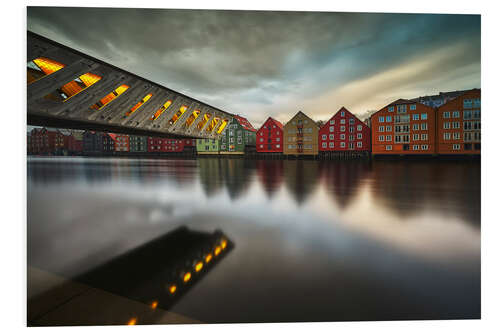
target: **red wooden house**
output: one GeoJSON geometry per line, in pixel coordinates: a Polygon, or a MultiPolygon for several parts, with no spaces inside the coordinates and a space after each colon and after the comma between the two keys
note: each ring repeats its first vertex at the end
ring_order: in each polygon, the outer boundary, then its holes
{"type": "Polygon", "coordinates": [[[259,129],[256,134],[256,149],[258,153],[283,153],[283,127],[282,123],[276,120],[271,117],[269,117],[259,129]]]}
{"type": "Polygon", "coordinates": [[[334,115],[320,128],[318,136],[318,148],[319,152],[332,152],[355,151],[365,151],[369,152],[371,149],[371,139],[370,128],[344,107],[343,107],[334,115]]]}
{"type": "Polygon", "coordinates": [[[194,151],[194,143],[195,143],[194,139],[176,139],[157,137],[148,137],[148,152],[153,152],[166,153],[164,152],[177,153],[183,152],[186,150],[194,151]]]}

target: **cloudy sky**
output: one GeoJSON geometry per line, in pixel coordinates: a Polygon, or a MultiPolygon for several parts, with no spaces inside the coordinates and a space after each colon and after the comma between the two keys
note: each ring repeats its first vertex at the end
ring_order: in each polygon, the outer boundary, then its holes
{"type": "Polygon", "coordinates": [[[351,13],[224,11],[149,9],[72,8],[29,7],[27,21],[28,29],[112,64],[232,113],[244,115],[257,127],[270,115],[285,123],[300,109],[316,120],[326,120],[342,106],[361,116],[368,110],[376,110],[398,98],[410,98],[447,91],[480,87],[481,21],[478,15],[385,14],[351,13]]]}

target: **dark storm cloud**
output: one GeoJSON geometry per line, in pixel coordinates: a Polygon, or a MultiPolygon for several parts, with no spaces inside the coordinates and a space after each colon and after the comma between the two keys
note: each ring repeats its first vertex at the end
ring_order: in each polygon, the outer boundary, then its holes
{"type": "MultiPolygon", "coordinates": [[[[419,83],[413,88],[417,95],[422,92],[426,81],[435,81],[438,76],[444,81],[464,68],[476,64],[475,76],[468,73],[469,81],[463,82],[459,79],[461,85],[478,85],[480,78],[480,17],[464,15],[426,15],[231,11],[166,10],[136,9],[72,8],[32,8],[28,9],[28,29],[140,75],[232,112],[239,112],[260,123],[266,115],[294,114],[302,104],[312,116],[325,113],[324,108],[330,106],[328,113],[333,113],[337,104],[349,106],[359,104],[354,95],[344,101],[329,101],[326,96],[333,95],[347,85],[385,73],[435,55],[440,50],[449,50],[449,54],[439,58],[440,63],[431,63],[416,76],[396,85],[386,83],[389,89],[419,83]],[[326,100],[324,105],[316,105],[319,100],[326,100]]],[[[359,91],[359,99],[371,99],[370,91],[359,91]]],[[[365,110],[352,110],[359,113],[365,110]]],[[[377,108],[384,105],[372,105],[377,108]]]]}

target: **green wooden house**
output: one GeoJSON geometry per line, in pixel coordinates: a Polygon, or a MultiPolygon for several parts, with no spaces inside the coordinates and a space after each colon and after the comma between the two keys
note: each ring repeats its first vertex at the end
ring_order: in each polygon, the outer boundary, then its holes
{"type": "Polygon", "coordinates": [[[198,154],[219,154],[220,146],[220,140],[218,139],[196,139],[196,149],[198,154]]]}
{"type": "Polygon", "coordinates": [[[238,116],[234,116],[221,136],[220,143],[220,154],[244,154],[247,149],[252,147],[255,148],[256,138],[256,130],[250,123],[246,118],[238,116]]]}

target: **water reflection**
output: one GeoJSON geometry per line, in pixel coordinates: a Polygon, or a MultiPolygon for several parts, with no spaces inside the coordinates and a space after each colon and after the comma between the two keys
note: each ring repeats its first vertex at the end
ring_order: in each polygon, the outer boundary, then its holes
{"type": "Polygon", "coordinates": [[[268,198],[272,198],[275,193],[279,188],[283,182],[284,172],[284,163],[288,161],[278,160],[269,160],[266,159],[262,160],[257,160],[256,165],[257,173],[260,181],[268,197],[268,198]]]}
{"type": "Polygon", "coordinates": [[[368,177],[371,170],[371,162],[362,160],[360,161],[325,161],[323,160],[319,162],[319,169],[321,180],[327,190],[326,192],[330,195],[332,202],[342,208],[346,207],[358,192],[361,183],[368,177]]]}
{"type": "Polygon", "coordinates": [[[319,180],[319,173],[318,162],[313,160],[286,160],[284,166],[284,175],[286,187],[295,199],[298,205],[304,203],[314,190],[319,180]]]}
{"type": "Polygon", "coordinates": [[[256,160],[204,158],[196,160],[72,159],[33,159],[28,164],[28,264],[75,278],[183,225],[202,232],[221,229],[238,245],[224,261],[172,306],[172,311],[206,322],[248,322],[283,321],[478,318],[480,314],[480,162],[412,161],[364,161],[256,160]]]}
{"type": "MultiPolygon", "coordinates": [[[[169,309],[221,262],[234,247],[234,243],[218,229],[213,233],[194,231],[182,226],[114,258],[84,273],[72,278],[76,282],[144,303],[150,307],[153,313],[158,308],[165,310],[169,309]]],[[[29,307],[45,302],[50,302],[47,298],[53,297],[60,285],[28,300],[28,312],[33,311],[29,307]]],[[[103,322],[89,318],[88,324],[101,325],[111,322],[122,324],[119,320],[120,311],[111,311],[108,318],[103,322]]],[[[44,321],[44,325],[72,325],[68,318],[58,318],[54,323],[44,321]]],[[[142,318],[133,317],[134,324],[142,318]]],[[[147,314],[149,323],[153,323],[151,316],[147,314]]],[[[51,272],[53,273],[64,274],[63,272],[51,272]]],[[[42,266],[37,268],[48,269],[42,266]]]]}

